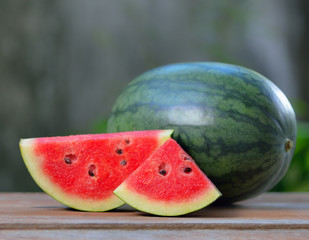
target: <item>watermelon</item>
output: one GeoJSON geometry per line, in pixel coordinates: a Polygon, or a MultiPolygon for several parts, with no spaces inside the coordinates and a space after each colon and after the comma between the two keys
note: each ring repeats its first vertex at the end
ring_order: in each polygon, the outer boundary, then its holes
{"type": "Polygon", "coordinates": [[[60,137],[53,137],[22,139],[20,142],[20,147],[23,159],[30,173],[37,184],[48,194],[63,204],[75,209],[87,211],[106,211],[117,207],[123,204],[113,193],[116,187],[146,159],[161,145],[170,137],[172,130],[157,130],[153,131],[141,131],[110,134],[100,134],[80,135],[60,137]]]}
{"type": "Polygon", "coordinates": [[[111,132],[153,129],[175,129],[173,137],[196,162],[218,188],[222,194],[221,202],[229,203],[249,198],[260,194],[272,188],[285,174],[289,166],[294,152],[296,140],[296,121],[293,109],[283,92],[269,80],[256,72],[243,67],[221,63],[205,62],[195,62],[191,63],[181,63],[164,66],[151,70],[137,77],[126,87],[117,99],[108,122],[107,130],[111,132]]]}
{"type": "Polygon", "coordinates": [[[123,183],[118,186],[114,192],[118,197],[128,204],[135,208],[145,212],[157,215],[170,216],[174,216],[186,214],[200,209],[208,205],[217,199],[221,194],[203,172],[199,168],[194,161],[180,146],[175,140],[169,139],[133,172],[129,177],[125,179],[123,183]]]}

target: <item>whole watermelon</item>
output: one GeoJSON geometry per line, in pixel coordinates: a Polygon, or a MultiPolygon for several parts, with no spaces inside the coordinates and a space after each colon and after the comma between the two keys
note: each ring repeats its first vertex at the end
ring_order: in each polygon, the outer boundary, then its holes
{"type": "Polygon", "coordinates": [[[245,199],[262,193],[272,188],[285,174],[289,166],[294,152],[296,137],[296,121],[293,109],[283,92],[270,81],[258,73],[243,67],[221,63],[203,62],[193,62],[168,65],[151,70],[141,75],[131,82],[122,92],[115,104],[108,122],[107,131],[112,132],[153,129],[175,129],[173,138],[194,158],[200,167],[214,183],[222,193],[222,202],[229,203],[245,199]]]}

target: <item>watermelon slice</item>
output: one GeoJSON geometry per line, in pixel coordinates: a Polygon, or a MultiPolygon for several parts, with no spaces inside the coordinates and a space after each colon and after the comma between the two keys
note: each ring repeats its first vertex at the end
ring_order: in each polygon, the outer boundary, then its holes
{"type": "Polygon", "coordinates": [[[171,130],[155,130],[151,131],[141,131],[105,134],[80,135],[61,137],[54,137],[23,139],[20,142],[20,147],[23,159],[30,173],[37,184],[47,193],[61,203],[75,209],[87,211],[105,211],[118,207],[124,203],[113,194],[113,190],[145,160],[161,145],[169,138],[173,131],[171,130]]]}
{"type": "Polygon", "coordinates": [[[199,168],[194,161],[178,144],[175,140],[169,139],[155,152],[134,171],[114,192],[122,200],[133,207],[141,211],[157,215],[168,216],[174,216],[186,214],[200,209],[208,205],[217,199],[221,194],[203,172],[199,168]]]}

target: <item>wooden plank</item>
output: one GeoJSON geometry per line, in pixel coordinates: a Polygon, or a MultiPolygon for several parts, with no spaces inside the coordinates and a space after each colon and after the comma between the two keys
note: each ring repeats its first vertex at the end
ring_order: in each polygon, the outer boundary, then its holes
{"type": "Polygon", "coordinates": [[[57,202],[47,195],[43,193],[0,193],[0,231],[13,234],[14,230],[24,231],[35,235],[42,231],[60,231],[64,230],[85,231],[91,230],[100,231],[111,231],[111,233],[116,230],[125,232],[134,230],[145,231],[165,231],[166,235],[171,232],[184,231],[211,231],[209,230],[222,231],[257,230],[263,235],[266,231],[273,231],[281,229],[294,230],[299,230],[298,234],[307,234],[309,229],[309,193],[297,194],[265,194],[257,198],[229,206],[212,206],[188,215],[179,217],[160,217],[138,212],[126,207],[114,211],[97,213],[76,211],[68,208],[57,202]]]}
{"type": "Polygon", "coordinates": [[[138,230],[134,231],[130,230],[24,230],[20,231],[12,230],[4,230],[0,231],[0,239],[10,240],[23,239],[33,239],[64,240],[68,239],[81,240],[89,239],[94,240],[102,239],[117,240],[127,240],[131,239],[138,240],[153,240],[164,239],[187,240],[202,239],[225,240],[254,239],[277,240],[308,239],[309,234],[309,230],[255,230],[249,231],[245,230],[206,230],[199,229],[195,230],[181,230],[177,231],[169,230],[138,230]]]}

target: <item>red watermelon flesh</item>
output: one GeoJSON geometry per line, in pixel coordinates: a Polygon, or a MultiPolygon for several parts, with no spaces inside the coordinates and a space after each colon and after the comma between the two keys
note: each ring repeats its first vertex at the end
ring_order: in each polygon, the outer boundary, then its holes
{"type": "Polygon", "coordinates": [[[38,185],[47,193],[63,204],[76,209],[88,211],[105,211],[118,207],[124,203],[113,194],[113,190],[162,144],[170,137],[172,130],[155,130],[151,131],[143,131],[103,134],[80,135],[60,137],[53,137],[22,139],[20,142],[20,148],[25,163],[31,175],[38,185]]]}
{"type": "Polygon", "coordinates": [[[172,216],[181,215],[198,210],[208,205],[217,199],[221,194],[203,172],[199,168],[193,159],[180,147],[174,139],[169,139],[155,152],[120,185],[114,192],[117,196],[128,204],[135,208],[145,212],[157,215],[172,216]]]}

